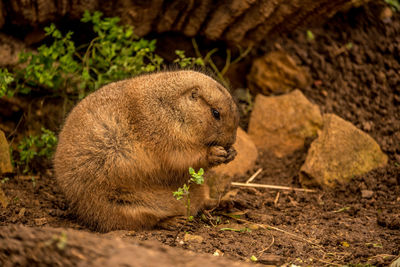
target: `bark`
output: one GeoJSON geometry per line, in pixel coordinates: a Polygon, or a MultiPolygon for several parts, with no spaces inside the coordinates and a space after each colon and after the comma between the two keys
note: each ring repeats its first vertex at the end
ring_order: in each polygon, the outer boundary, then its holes
{"type": "Polygon", "coordinates": [[[133,25],[137,35],[142,36],[152,32],[166,32],[171,31],[180,32],[187,36],[201,35],[210,40],[222,40],[234,44],[239,44],[244,46],[253,45],[270,38],[277,33],[287,33],[302,25],[322,22],[339,11],[354,5],[361,5],[369,0],[234,0],[119,0],[111,1],[89,0],[0,0],[0,28],[7,25],[41,27],[62,18],[73,19],[80,19],[84,10],[93,11],[97,10],[101,11],[107,16],[119,16],[123,23],[133,25]]]}

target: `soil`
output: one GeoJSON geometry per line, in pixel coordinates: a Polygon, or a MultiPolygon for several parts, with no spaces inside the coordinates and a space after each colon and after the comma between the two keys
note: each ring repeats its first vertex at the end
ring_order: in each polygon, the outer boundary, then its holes
{"type": "MultiPolygon", "coordinates": [[[[231,188],[236,194],[230,207],[212,212],[211,216],[199,216],[189,225],[178,231],[157,230],[137,232],[119,231],[111,234],[127,242],[158,241],[166,245],[200,253],[213,254],[217,253],[235,261],[248,261],[253,254],[261,264],[280,265],[291,263],[310,266],[367,264],[385,267],[400,254],[400,14],[396,13],[385,23],[379,19],[380,6],[372,2],[369,6],[351,10],[345,14],[338,14],[325,25],[308,29],[313,32],[315,39],[311,41],[306,38],[305,30],[299,30],[290,36],[282,36],[272,45],[265,47],[266,51],[278,46],[292,54],[300,64],[309,69],[314,81],[312,85],[301,90],[311,101],[319,105],[323,112],[332,112],[349,121],[372,136],[389,157],[388,165],[353,180],[350,184],[330,190],[317,189],[316,193],[259,189],[231,188]]],[[[1,186],[10,201],[9,207],[0,209],[0,240],[26,240],[20,244],[26,247],[33,234],[43,241],[50,236],[43,226],[70,228],[86,233],[91,231],[80,224],[68,210],[68,206],[54,181],[53,172],[49,170],[39,177],[23,176],[12,177],[1,186]],[[36,231],[31,232],[15,226],[17,224],[36,227],[36,231]],[[20,231],[31,233],[17,237],[15,233],[20,231]]],[[[279,160],[266,152],[261,152],[255,169],[264,168],[254,182],[299,187],[297,172],[305,159],[307,147],[279,160]]],[[[31,258],[32,250],[6,250],[0,248],[0,261],[11,262],[5,255],[14,253],[31,258]]],[[[86,257],[96,257],[101,254],[102,238],[91,244],[92,248],[99,248],[97,254],[82,250],[86,257]]],[[[57,257],[58,264],[77,264],[81,257],[57,257]]],[[[97,237],[109,238],[110,234],[102,235],[95,233],[97,237]]],[[[237,181],[245,181],[248,177],[237,177],[237,181]]],[[[82,248],[86,241],[82,238],[82,248]]],[[[54,254],[59,254],[54,247],[54,254]]],[[[50,248],[46,253],[53,253],[50,248]]]]}

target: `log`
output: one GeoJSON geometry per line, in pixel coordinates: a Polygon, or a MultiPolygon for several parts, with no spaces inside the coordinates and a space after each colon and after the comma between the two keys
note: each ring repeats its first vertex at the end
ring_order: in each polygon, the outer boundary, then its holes
{"type": "Polygon", "coordinates": [[[221,40],[233,45],[249,46],[258,44],[264,40],[268,40],[277,33],[288,33],[300,26],[320,23],[336,13],[349,7],[366,3],[369,0],[233,0],[151,0],[147,1],[137,0],[121,0],[111,1],[89,0],[0,0],[0,29],[9,25],[25,27],[39,28],[62,19],[79,19],[85,10],[93,11],[97,10],[101,11],[107,16],[119,16],[123,23],[133,25],[138,36],[143,36],[150,33],[158,33],[172,31],[181,33],[187,36],[201,35],[210,40],[221,40]]]}

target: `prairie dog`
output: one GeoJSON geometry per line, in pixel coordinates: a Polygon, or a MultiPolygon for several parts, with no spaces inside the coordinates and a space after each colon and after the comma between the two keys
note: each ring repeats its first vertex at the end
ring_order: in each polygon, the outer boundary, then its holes
{"type": "MultiPolygon", "coordinates": [[[[82,100],[69,114],[59,135],[59,141],[55,155],[54,166],[57,181],[70,204],[72,210],[80,220],[93,229],[104,232],[118,229],[141,230],[165,225],[186,213],[184,204],[173,197],[172,193],[184,184],[189,178],[188,167],[206,169],[233,160],[237,152],[231,147],[235,141],[239,118],[238,109],[227,89],[210,77],[199,72],[184,70],[148,74],[106,85],[82,100]]],[[[207,185],[193,186],[191,188],[191,213],[195,214],[210,203],[207,185]]]]}

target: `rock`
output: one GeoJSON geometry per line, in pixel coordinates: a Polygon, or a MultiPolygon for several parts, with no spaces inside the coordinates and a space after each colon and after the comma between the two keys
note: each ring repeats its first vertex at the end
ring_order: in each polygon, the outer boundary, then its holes
{"type": "Polygon", "coordinates": [[[312,143],[307,155],[306,160],[300,171],[300,182],[304,185],[318,185],[332,187],[336,182],[343,183],[348,183],[352,177],[364,174],[376,168],[386,166],[388,158],[381,150],[379,146],[372,137],[360,130],[350,123],[333,114],[324,114],[324,126],[318,138],[312,143]]]}
{"type": "Polygon", "coordinates": [[[6,139],[4,132],[0,130],[0,174],[7,173],[9,173],[13,171],[13,168],[11,162],[9,146],[6,139]]]}
{"type": "Polygon", "coordinates": [[[42,226],[46,224],[47,224],[48,221],[47,218],[43,217],[44,218],[38,218],[34,219],[34,221],[36,226],[42,226]]]}
{"type": "Polygon", "coordinates": [[[184,241],[187,242],[202,243],[204,239],[202,236],[189,234],[190,233],[186,233],[184,236],[184,241]]]}
{"type": "Polygon", "coordinates": [[[225,190],[230,182],[232,177],[236,176],[245,175],[246,173],[254,168],[258,153],[257,149],[255,145],[246,132],[240,128],[238,128],[236,141],[234,145],[233,145],[237,152],[236,158],[231,162],[227,164],[220,165],[212,169],[208,179],[208,183],[210,187],[210,193],[212,197],[216,197],[225,190]]]}
{"type": "Polygon", "coordinates": [[[268,150],[272,152],[278,157],[282,157],[290,154],[304,146],[305,138],[317,135],[317,131],[322,127],[322,117],[318,106],[311,103],[305,97],[298,89],[290,93],[282,96],[266,97],[262,95],[257,95],[255,101],[249,124],[249,134],[258,149],[268,150]]]}
{"type": "Polygon", "coordinates": [[[372,197],[374,193],[373,191],[369,190],[361,190],[361,194],[362,198],[364,198],[368,199],[372,198],[372,197]]]}
{"type": "Polygon", "coordinates": [[[247,78],[250,90],[255,93],[261,93],[265,95],[285,93],[297,88],[306,88],[311,82],[311,78],[308,72],[298,66],[292,58],[286,53],[282,51],[274,51],[254,60],[249,74],[247,78]]]}

